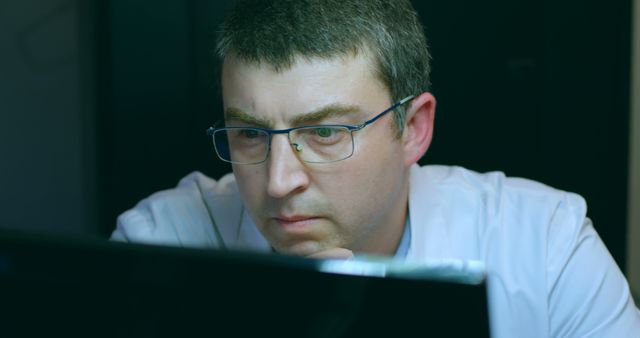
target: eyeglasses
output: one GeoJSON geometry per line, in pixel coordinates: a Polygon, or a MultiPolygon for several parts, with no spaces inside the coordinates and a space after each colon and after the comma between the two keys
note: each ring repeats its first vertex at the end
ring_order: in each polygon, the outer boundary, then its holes
{"type": "Polygon", "coordinates": [[[305,126],[279,130],[248,127],[227,127],[217,128],[211,127],[207,129],[207,134],[213,138],[214,147],[219,158],[223,161],[238,164],[250,165],[264,163],[268,157],[271,145],[271,136],[275,134],[287,134],[291,145],[300,160],[307,163],[330,163],[344,160],[352,156],[354,152],[353,132],[360,130],[376,121],[389,112],[412,100],[416,96],[412,95],[401,100],[374,117],[358,125],[327,125],[305,126]]]}

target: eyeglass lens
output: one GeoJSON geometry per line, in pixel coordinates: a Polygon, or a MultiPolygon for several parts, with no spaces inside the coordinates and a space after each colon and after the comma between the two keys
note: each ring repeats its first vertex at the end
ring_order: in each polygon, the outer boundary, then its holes
{"type": "MultiPolygon", "coordinates": [[[[351,131],[347,128],[339,126],[317,126],[315,127],[304,127],[290,131],[289,136],[290,143],[300,160],[311,163],[324,163],[338,161],[348,158],[353,154],[354,146],[351,131]]],[[[269,150],[269,133],[263,130],[248,128],[226,128],[217,130],[213,135],[216,152],[221,159],[234,163],[243,164],[253,164],[263,162],[267,158],[269,150]]]]}

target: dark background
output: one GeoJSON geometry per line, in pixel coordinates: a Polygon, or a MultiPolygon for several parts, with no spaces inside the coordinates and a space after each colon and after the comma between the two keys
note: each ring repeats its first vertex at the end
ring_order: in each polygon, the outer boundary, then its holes
{"type": "MultiPolygon", "coordinates": [[[[213,52],[215,29],[230,1],[156,1],[0,0],[0,215],[0,228],[57,235],[107,237],[114,228],[116,216],[155,191],[173,187],[181,177],[196,169],[216,179],[231,169],[217,160],[204,130],[218,119],[221,110],[213,52]]],[[[544,0],[463,0],[459,1],[414,1],[425,25],[433,56],[433,92],[438,100],[435,139],[422,164],[453,164],[479,171],[501,170],[510,176],[528,177],[561,189],[577,192],[586,198],[595,226],[620,266],[625,267],[631,0],[544,0]]]]}

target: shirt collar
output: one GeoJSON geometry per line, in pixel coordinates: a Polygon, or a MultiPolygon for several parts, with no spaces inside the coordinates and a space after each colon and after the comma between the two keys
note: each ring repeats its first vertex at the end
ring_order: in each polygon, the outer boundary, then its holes
{"type": "Polygon", "coordinates": [[[411,240],[411,225],[410,221],[409,212],[407,212],[403,233],[398,247],[394,256],[394,259],[400,260],[404,260],[407,256],[408,252],[410,248],[411,240]]]}

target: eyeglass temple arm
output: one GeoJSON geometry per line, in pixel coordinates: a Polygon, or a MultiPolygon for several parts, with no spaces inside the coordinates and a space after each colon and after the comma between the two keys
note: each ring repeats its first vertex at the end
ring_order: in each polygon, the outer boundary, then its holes
{"type": "Polygon", "coordinates": [[[356,131],[374,122],[378,119],[385,115],[387,113],[394,110],[415,98],[415,95],[410,95],[399,101],[384,111],[377,115],[371,119],[361,124],[356,127],[356,131]]]}

